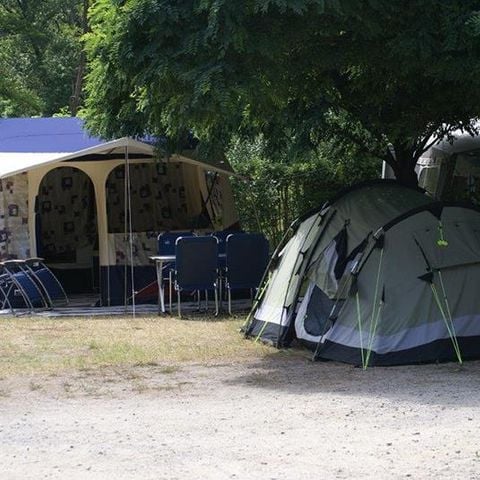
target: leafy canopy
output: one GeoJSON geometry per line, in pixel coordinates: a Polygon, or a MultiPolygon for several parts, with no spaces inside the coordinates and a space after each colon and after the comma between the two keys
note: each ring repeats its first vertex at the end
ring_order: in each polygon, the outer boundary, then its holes
{"type": "Polygon", "coordinates": [[[77,71],[80,61],[82,49],[80,39],[83,32],[83,11],[87,0],[1,0],[0,5],[0,116],[20,116],[43,115],[49,116],[65,109],[70,104],[77,71]]]}
{"type": "Polygon", "coordinates": [[[228,142],[233,135],[250,136],[260,133],[273,144],[291,139],[303,146],[315,146],[327,136],[338,135],[348,139],[365,151],[389,162],[401,180],[411,183],[415,181],[413,169],[417,159],[428,146],[430,138],[447,136],[457,127],[474,133],[474,123],[480,112],[480,40],[480,2],[472,0],[424,0],[413,2],[396,0],[186,0],[97,0],[91,10],[92,31],[87,40],[90,69],[87,85],[88,98],[86,112],[88,123],[93,130],[106,136],[148,132],[178,135],[190,128],[204,142],[228,142]]]}

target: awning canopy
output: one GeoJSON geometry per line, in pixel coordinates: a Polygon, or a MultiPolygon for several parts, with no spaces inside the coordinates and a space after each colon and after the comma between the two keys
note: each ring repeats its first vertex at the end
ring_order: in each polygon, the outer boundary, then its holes
{"type": "MultiPolygon", "coordinates": [[[[60,118],[28,118],[0,119],[0,178],[27,171],[41,166],[73,160],[106,160],[112,158],[123,158],[127,152],[131,158],[152,158],[158,155],[154,145],[146,140],[137,140],[127,137],[110,141],[106,141],[88,134],[81,119],[70,117],[60,118]]],[[[178,154],[172,155],[168,161],[187,163],[198,166],[206,170],[232,175],[234,173],[227,161],[209,162],[202,161],[195,159],[195,150],[186,150],[178,154]]]]}

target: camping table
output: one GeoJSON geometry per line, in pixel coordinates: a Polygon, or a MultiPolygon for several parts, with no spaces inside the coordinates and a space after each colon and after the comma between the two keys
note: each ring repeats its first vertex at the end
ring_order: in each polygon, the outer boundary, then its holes
{"type": "Polygon", "coordinates": [[[165,313],[165,308],[164,291],[163,284],[164,284],[162,271],[164,263],[172,262],[175,261],[175,255],[163,255],[159,256],[152,256],[148,258],[155,262],[158,290],[158,299],[159,313],[165,313]]]}
{"type": "MultiPolygon", "coordinates": [[[[158,299],[159,313],[165,313],[165,309],[164,288],[163,289],[164,283],[162,272],[164,264],[166,263],[175,261],[176,257],[175,255],[160,255],[156,256],[149,256],[150,260],[155,261],[158,290],[158,299]]],[[[227,254],[219,254],[218,257],[221,258],[225,258],[227,254]]]]}

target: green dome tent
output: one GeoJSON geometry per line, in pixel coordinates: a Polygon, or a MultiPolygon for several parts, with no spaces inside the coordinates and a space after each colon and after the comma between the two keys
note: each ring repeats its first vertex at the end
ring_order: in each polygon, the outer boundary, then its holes
{"type": "Polygon", "coordinates": [[[274,255],[268,276],[246,326],[246,335],[281,347],[288,346],[295,337],[313,350],[315,359],[329,359],[360,365],[389,365],[480,358],[480,296],[476,290],[480,284],[480,212],[473,207],[435,202],[420,190],[408,188],[393,181],[381,180],[355,186],[343,192],[320,209],[294,222],[289,240],[283,243],[274,255]]]}

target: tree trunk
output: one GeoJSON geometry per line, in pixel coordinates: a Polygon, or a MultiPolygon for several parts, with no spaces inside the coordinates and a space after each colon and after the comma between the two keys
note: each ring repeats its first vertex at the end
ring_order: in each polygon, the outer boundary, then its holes
{"type": "Polygon", "coordinates": [[[391,166],[395,174],[396,179],[401,183],[405,185],[410,187],[414,187],[418,186],[418,179],[417,175],[415,171],[415,164],[413,165],[409,162],[399,162],[397,161],[391,164],[391,166]]]}
{"type": "Polygon", "coordinates": [[[389,151],[389,164],[392,168],[395,174],[396,180],[407,186],[412,187],[418,186],[418,178],[415,169],[418,158],[415,156],[413,151],[403,145],[394,145],[394,152],[389,151]]]}
{"type": "MultiPolygon", "coordinates": [[[[80,54],[78,66],[76,72],[72,95],[70,101],[70,110],[71,116],[76,116],[77,112],[81,105],[82,99],[83,82],[84,80],[86,64],[86,57],[85,53],[82,48],[82,52],[80,54]]],[[[88,17],[89,0],[83,0],[82,24],[82,28],[83,34],[89,32],[88,17]]]]}
{"type": "Polygon", "coordinates": [[[71,97],[70,104],[70,113],[72,117],[76,116],[82,100],[81,95],[82,95],[84,75],[85,71],[85,66],[86,62],[85,55],[83,52],[80,55],[80,59],[79,64],[77,68],[76,76],[73,89],[73,93],[71,97]]]}

